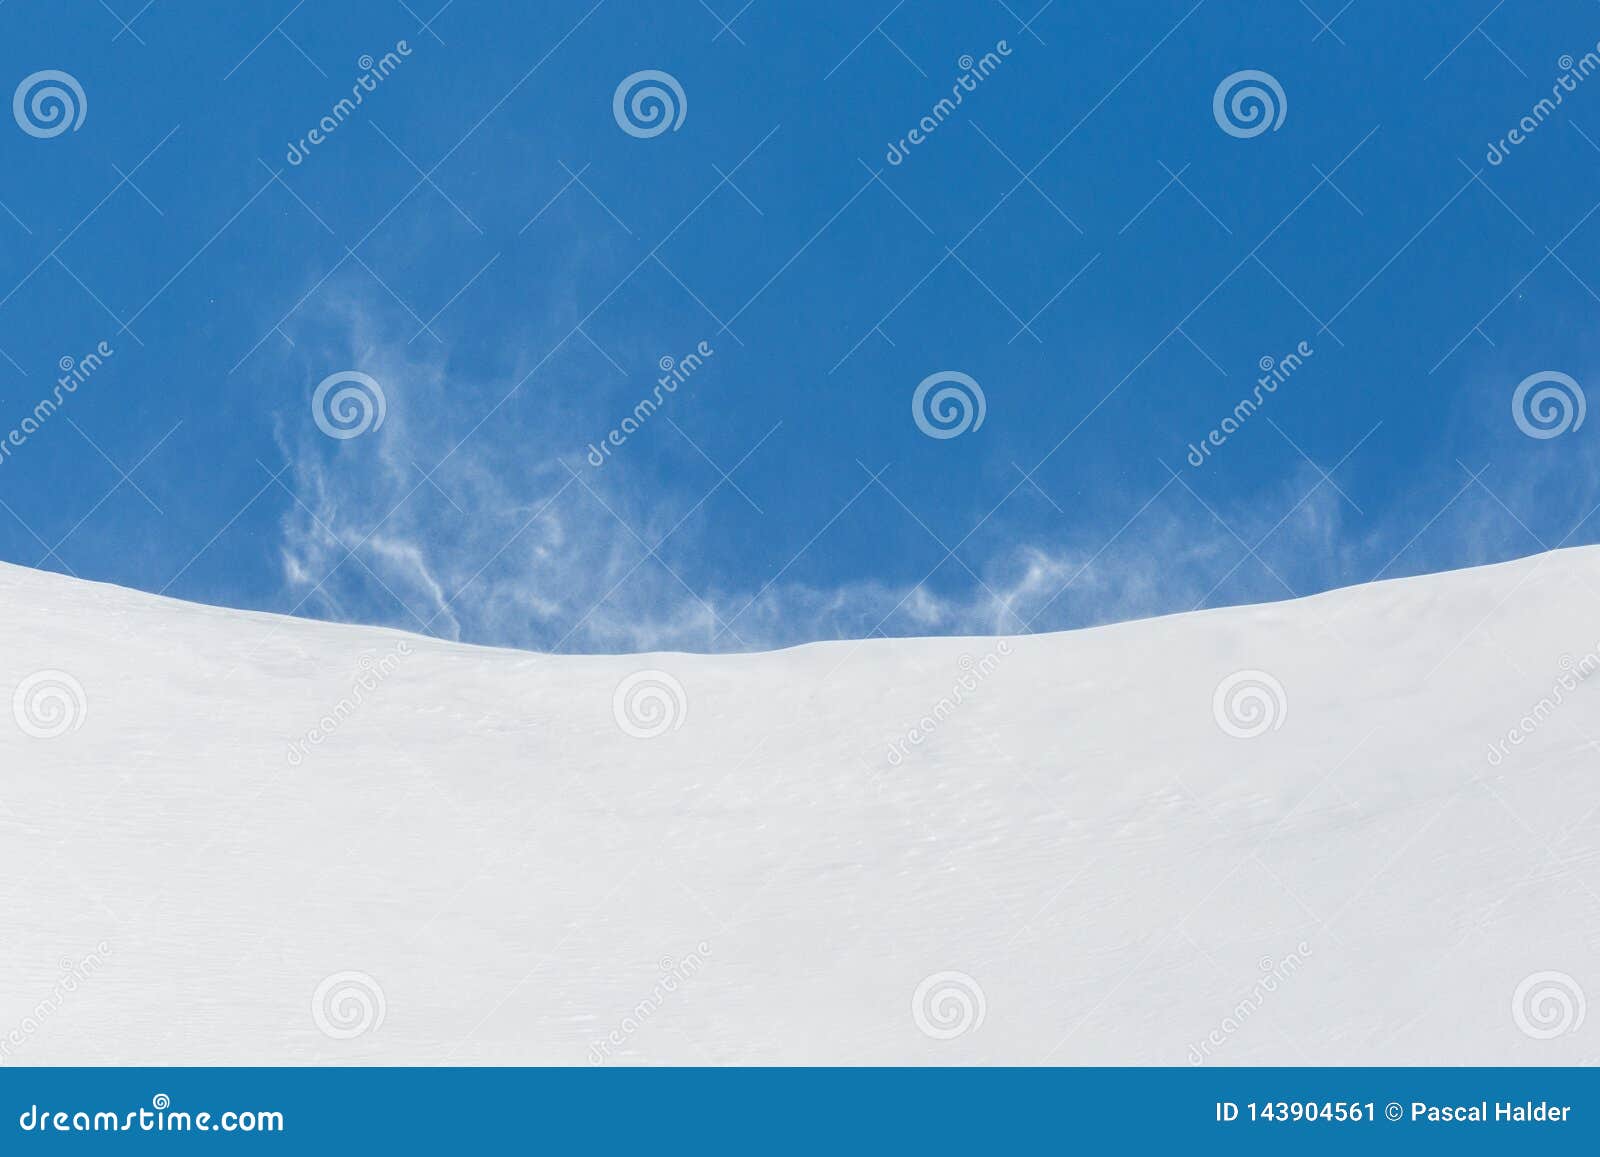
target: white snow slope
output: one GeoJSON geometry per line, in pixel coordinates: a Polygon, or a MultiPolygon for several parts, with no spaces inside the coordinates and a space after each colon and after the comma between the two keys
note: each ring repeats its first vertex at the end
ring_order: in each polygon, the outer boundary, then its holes
{"type": "Polygon", "coordinates": [[[1446,1063],[1569,1064],[1600,1058],[1600,942],[1600,676],[1600,548],[1279,602],[1015,640],[945,638],[831,643],[745,656],[543,656],[188,604],[12,567],[0,567],[0,894],[0,1063],[52,1063],[1446,1063]],[[670,675],[663,698],[623,681],[645,669],[670,675]]]}

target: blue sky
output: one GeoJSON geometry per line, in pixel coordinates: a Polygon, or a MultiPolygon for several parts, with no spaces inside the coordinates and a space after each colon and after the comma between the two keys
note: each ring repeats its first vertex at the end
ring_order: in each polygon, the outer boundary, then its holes
{"type": "Polygon", "coordinates": [[[0,469],[0,559],[207,602],[419,629],[468,641],[565,650],[733,649],[867,635],[1043,630],[1298,594],[1596,541],[1596,421],[1533,438],[1513,419],[1512,395],[1533,374],[1592,382],[1600,270],[1600,77],[1579,76],[1600,38],[1600,5],[1577,2],[1384,6],[1372,3],[910,4],[548,3],[517,11],[477,3],[191,4],[12,2],[0,8],[0,71],[10,92],[47,69],[71,76],[82,121],[67,129],[25,100],[0,135],[0,469]],[[943,372],[965,374],[983,392],[984,422],[952,438],[928,437],[911,412],[918,383],[943,372]],[[312,409],[319,382],[347,371],[368,375],[383,395],[383,425],[349,439],[325,435],[312,409]],[[613,99],[627,76],[665,72],[683,93],[676,128],[622,127],[613,99]],[[1271,76],[1276,128],[1219,121],[1213,96],[1243,70],[1271,76]],[[1196,467],[1186,460],[1281,358],[1311,351],[1196,467]],[[27,423],[62,372],[104,344],[112,351],[44,420],[27,423]],[[657,394],[660,402],[594,467],[588,450],[657,394]],[[659,364],[710,350],[672,391],[658,391],[659,364]],[[333,114],[367,74],[361,105],[333,114]]]}

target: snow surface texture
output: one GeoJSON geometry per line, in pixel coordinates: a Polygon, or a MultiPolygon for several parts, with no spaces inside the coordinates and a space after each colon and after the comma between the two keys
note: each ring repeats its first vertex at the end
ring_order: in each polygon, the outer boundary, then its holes
{"type": "Polygon", "coordinates": [[[0,1059],[5,1063],[1461,1063],[1570,1064],[1600,1058],[1600,918],[1600,670],[1600,549],[1587,549],[1277,603],[1020,639],[917,639],[832,643],[752,656],[545,656],[460,646],[403,634],[196,606],[12,567],[0,567],[8,626],[0,660],[0,718],[0,1059]]]}

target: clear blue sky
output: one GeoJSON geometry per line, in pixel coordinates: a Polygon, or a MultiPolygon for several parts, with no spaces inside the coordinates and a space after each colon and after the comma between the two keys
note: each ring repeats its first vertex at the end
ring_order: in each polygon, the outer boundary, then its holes
{"type": "Polygon", "coordinates": [[[420,629],[470,641],[568,650],[723,649],[857,635],[1039,630],[1297,594],[1596,541],[1598,418],[1548,439],[1524,435],[1511,410],[1518,383],[1548,371],[1593,384],[1600,266],[1600,76],[1572,80],[1559,105],[1534,111],[1600,42],[1600,7],[1588,2],[1447,4],[1154,2],[1128,5],[969,3],[561,2],[508,8],[469,0],[338,4],[12,1],[0,8],[0,74],[8,94],[45,69],[76,81],[74,128],[26,102],[0,128],[0,559],[208,602],[420,629]],[[346,370],[369,375],[383,393],[383,425],[351,439],[326,436],[312,413],[318,383],[346,370]],[[983,391],[983,424],[951,438],[927,437],[912,418],[917,385],[939,372],[965,373],[983,391]],[[676,128],[624,130],[613,109],[619,83],[645,69],[670,74],[683,95],[676,128]],[[1214,108],[1219,83],[1245,69],[1270,74],[1283,96],[1276,128],[1226,131],[1214,108]],[[1260,362],[1313,352],[1195,467],[1188,453],[1255,391],[1260,362]],[[596,468],[588,453],[656,390],[661,358],[677,359],[712,350],[596,468]],[[105,342],[113,352],[35,428],[21,430],[62,371],[105,342]],[[365,69],[388,72],[339,112],[365,69]]]}

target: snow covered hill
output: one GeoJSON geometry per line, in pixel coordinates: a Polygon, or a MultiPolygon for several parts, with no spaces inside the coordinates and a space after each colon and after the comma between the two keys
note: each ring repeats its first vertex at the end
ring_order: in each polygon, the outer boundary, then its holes
{"type": "Polygon", "coordinates": [[[397,1062],[402,1063],[1576,1063],[1600,1056],[1600,911],[1600,579],[1600,550],[1586,549],[1306,598],[1048,636],[836,642],[753,656],[542,656],[182,603],[12,567],[1,567],[0,709],[0,1061],[7,1063],[397,1062]]]}

